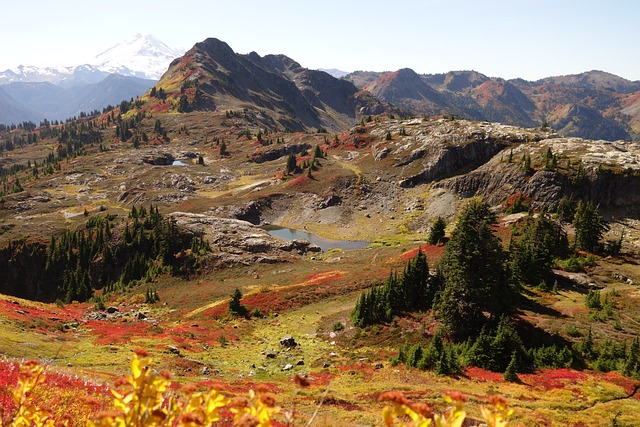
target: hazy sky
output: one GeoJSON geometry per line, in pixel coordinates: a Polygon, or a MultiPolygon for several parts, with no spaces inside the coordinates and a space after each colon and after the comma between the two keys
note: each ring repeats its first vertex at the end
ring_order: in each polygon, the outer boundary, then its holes
{"type": "Polygon", "coordinates": [[[607,71],[631,80],[640,80],[640,0],[514,0],[384,1],[226,0],[177,1],[115,0],[103,1],[81,0],[9,0],[0,5],[0,70],[21,65],[73,65],[139,33],[152,34],[170,46],[187,49],[208,37],[215,37],[228,43],[234,51],[241,53],[256,51],[261,55],[283,53],[309,68],[336,68],[347,71],[362,70],[384,71],[408,67],[420,73],[435,73],[453,70],[475,70],[493,77],[536,79],[543,77],[578,73],[594,69],[607,71]]]}

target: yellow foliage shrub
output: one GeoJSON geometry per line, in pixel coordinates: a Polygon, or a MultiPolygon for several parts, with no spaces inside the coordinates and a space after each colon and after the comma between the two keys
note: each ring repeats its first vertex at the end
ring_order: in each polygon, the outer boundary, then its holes
{"type": "MultiPolygon", "coordinates": [[[[271,427],[273,417],[281,411],[276,402],[276,397],[265,387],[257,386],[255,390],[250,390],[248,397],[240,396],[229,398],[214,390],[199,392],[192,386],[186,386],[177,393],[169,392],[169,373],[154,373],[151,368],[152,360],[145,350],[137,350],[131,361],[131,373],[117,382],[111,392],[113,400],[110,408],[97,414],[95,419],[87,422],[87,427],[199,427],[216,425],[220,419],[219,410],[226,407],[233,415],[234,425],[244,427],[271,427]]],[[[466,417],[464,406],[466,400],[460,392],[447,393],[444,397],[451,407],[442,414],[433,414],[429,406],[423,403],[410,402],[400,392],[390,391],[381,394],[380,399],[391,404],[383,409],[382,416],[386,427],[428,427],[435,423],[435,427],[461,427],[466,417]]],[[[47,427],[66,426],[69,420],[54,420],[52,416],[31,401],[31,391],[44,381],[44,367],[35,362],[27,362],[21,366],[18,385],[11,393],[16,406],[15,414],[7,423],[0,418],[0,427],[47,427]]],[[[503,396],[493,396],[490,400],[492,407],[481,407],[484,420],[489,427],[509,427],[507,419],[512,413],[503,396]]],[[[309,384],[305,379],[298,379],[297,384],[303,387],[309,384]]]]}

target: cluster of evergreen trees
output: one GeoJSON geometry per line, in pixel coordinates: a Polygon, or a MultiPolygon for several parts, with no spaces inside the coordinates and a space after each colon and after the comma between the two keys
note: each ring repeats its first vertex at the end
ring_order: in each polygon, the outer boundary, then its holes
{"type": "Polygon", "coordinates": [[[392,359],[392,365],[402,363],[409,367],[418,368],[424,370],[433,370],[439,375],[456,375],[461,373],[462,368],[459,362],[459,356],[455,345],[451,343],[445,344],[442,338],[441,330],[437,329],[428,347],[423,347],[420,343],[410,344],[408,343],[400,347],[398,356],[392,359]]]}
{"type": "Polygon", "coordinates": [[[373,288],[361,295],[351,315],[354,324],[361,327],[373,324],[391,321],[395,315],[396,316],[404,312],[424,309],[430,307],[432,301],[435,294],[435,283],[431,280],[426,256],[423,252],[419,251],[415,258],[409,262],[399,278],[396,273],[392,272],[383,286],[373,288]]]}
{"type": "Polygon", "coordinates": [[[67,302],[88,300],[96,289],[104,288],[106,292],[115,292],[145,279],[149,279],[162,272],[184,275],[188,275],[195,269],[198,255],[210,250],[205,241],[179,231],[174,221],[163,218],[156,207],[151,206],[148,210],[143,207],[133,207],[124,225],[114,223],[115,216],[96,216],[87,221],[85,226],[75,231],[68,231],[58,237],[52,236],[48,246],[23,240],[19,242],[11,242],[0,250],[0,264],[7,266],[0,280],[0,291],[21,297],[46,301],[59,299],[67,302]],[[115,226],[119,232],[114,233],[115,226]]]}
{"type": "MultiPolygon", "coordinates": [[[[36,133],[28,134],[25,143],[30,140],[32,145],[45,138],[57,138],[58,144],[54,151],[50,152],[39,164],[37,160],[32,165],[30,160],[25,164],[13,164],[7,169],[0,167],[0,183],[2,183],[1,196],[23,191],[19,174],[24,171],[30,170],[32,175],[22,176],[22,181],[33,178],[37,178],[40,173],[47,175],[52,173],[56,170],[60,170],[60,161],[66,158],[70,158],[84,154],[84,147],[89,144],[100,144],[102,140],[102,135],[92,121],[81,121],[61,125],[57,127],[40,128],[39,137],[36,133]]],[[[11,137],[15,140],[22,141],[22,136],[15,134],[11,137]]]]}
{"type": "MultiPolygon", "coordinates": [[[[529,367],[564,367],[590,360],[602,367],[608,363],[620,367],[618,356],[629,358],[629,350],[613,352],[606,345],[595,347],[592,342],[573,348],[557,336],[550,345],[535,345],[526,349],[510,318],[521,299],[520,293],[523,285],[539,286],[548,289],[553,278],[551,270],[556,260],[570,254],[568,239],[559,222],[555,220],[544,210],[536,216],[529,215],[515,228],[507,251],[493,230],[497,218],[486,203],[473,201],[461,214],[434,275],[430,275],[424,254],[420,252],[407,265],[402,275],[391,273],[386,283],[362,294],[352,313],[353,323],[360,327],[392,320],[394,316],[410,311],[431,309],[439,322],[440,328],[428,346],[424,348],[420,343],[404,345],[396,361],[424,369],[433,369],[444,374],[457,373],[461,364],[477,366],[494,371],[506,372],[505,377],[515,379],[519,370],[529,367]],[[450,345],[443,344],[440,334],[447,335],[450,345]],[[592,349],[592,353],[581,351],[583,347],[592,349]]],[[[574,220],[576,231],[575,248],[598,248],[597,244],[607,228],[593,204],[578,202],[573,217],[589,220],[574,220]]],[[[439,221],[433,241],[439,242],[445,226],[439,221]]],[[[597,296],[590,295],[587,303],[598,304],[597,296]]]]}

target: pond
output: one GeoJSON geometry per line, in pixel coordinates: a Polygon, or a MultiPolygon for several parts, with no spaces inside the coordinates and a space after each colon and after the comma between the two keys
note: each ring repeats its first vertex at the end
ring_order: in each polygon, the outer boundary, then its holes
{"type": "Polygon", "coordinates": [[[272,226],[264,227],[268,233],[273,236],[288,241],[298,239],[305,240],[320,247],[323,252],[332,249],[352,250],[365,248],[369,246],[370,242],[366,241],[336,240],[326,239],[309,232],[282,227],[272,226]]]}
{"type": "Polygon", "coordinates": [[[187,166],[187,164],[179,160],[174,160],[176,161],[173,161],[172,165],[175,166],[187,166]]]}

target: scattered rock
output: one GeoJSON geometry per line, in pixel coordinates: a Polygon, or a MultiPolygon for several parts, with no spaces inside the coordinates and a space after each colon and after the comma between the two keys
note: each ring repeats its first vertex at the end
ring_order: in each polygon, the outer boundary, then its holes
{"type": "Polygon", "coordinates": [[[106,310],[108,314],[112,314],[120,312],[119,311],[119,309],[117,307],[112,306],[108,307],[107,310],[106,310]]]}
{"type": "Polygon", "coordinates": [[[323,362],[322,368],[326,368],[325,369],[330,367],[330,364],[325,362],[324,364],[323,362]]]}
{"type": "Polygon", "coordinates": [[[374,369],[381,369],[385,366],[381,363],[377,363],[374,365],[374,369]]]}
{"type": "Polygon", "coordinates": [[[298,360],[296,364],[297,366],[301,366],[305,364],[305,363],[303,359],[299,359],[301,360],[298,360]]]}
{"type": "Polygon", "coordinates": [[[168,351],[172,354],[173,354],[180,356],[181,354],[181,350],[174,346],[167,346],[168,351]]]}
{"type": "Polygon", "coordinates": [[[140,311],[137,315],[137,319],[140,320],[142,320],[147,319],[147,315],[141,312],[140,311]]]}
{"type": "Polygon", "coordinates": [[[202,375],[206,375],[206,376],[210,375],[211,372],[209,367],[205,366],[206,367],[203,367],[202,371],[202,375]]]}
{"type": "Polygon", "coordinates": [[[280,339],[280,345],[286,348],[294,348],[298,345],[295,340],[292,336],[286,336],[280,339]]]}
{"type": "Polygon", "coordinates": [[[191,159],[199,157],[197,156],[199,155],[195,153],[190,151],[184,151],[180,153],[180,156],[183,158],[189,158],[191,159]]]}
{"type": "Polygon", "coordinates": [[[277,353],[271,352],[267,352],[265,355],[266,358],[269,359],[275,359],[277,355],[275,354],[277,353]]]}
{"type": "Polygon", "coordinates": [[[376,161],[380,161],[384,159],[388,156],[391,151],[390,147],[385,147],[381,149],[374,152],[374,158],[376,161]]]}
{"type": "Polygon", "coordinates": [[[293,366],[292,364],[286,364],[282,369],[283,371],[290,370],[294,367],[293,366]]]}
{"type": "Polygon", "coordinates": [[[342,199],[338,196],[334,194],[334,195],[329,196],[319,202],[317,206],[318,209],[325,209],[329,207],[340,205],[342,203],[342,199]]]}

